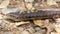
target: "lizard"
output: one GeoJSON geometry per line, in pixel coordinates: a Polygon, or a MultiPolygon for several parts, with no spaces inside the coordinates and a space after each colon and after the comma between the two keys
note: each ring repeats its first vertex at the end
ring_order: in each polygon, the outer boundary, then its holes
{"type": "Polygon", "coordinates": [[[6,15],[8,19],[11,19],[15,21],[22,21],[31,20],[35,20],[44,19],[48,19],[59,18],[60,16],[60,11],[55,10],[57,11],[53,10],[48,10],[42,11],[44,10],[40,10],[36,12],[31,12],[29,13],[26,11],[23,13],[12,12],[7,14],[6,15]]]}

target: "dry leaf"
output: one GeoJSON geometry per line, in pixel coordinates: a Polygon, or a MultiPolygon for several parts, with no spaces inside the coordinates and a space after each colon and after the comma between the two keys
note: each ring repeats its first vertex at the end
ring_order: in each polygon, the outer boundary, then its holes
{"type": "Polygon", "coordinates": [[[6,8],[9,4],[9,0],[5,0],[0,4],[0,8],[6,8]]]}
{"type": "Polygon", "coordinates": [[[34,24],[41,26],[44,25],[44,21],[42,20],[34,20],[34,24]]]}

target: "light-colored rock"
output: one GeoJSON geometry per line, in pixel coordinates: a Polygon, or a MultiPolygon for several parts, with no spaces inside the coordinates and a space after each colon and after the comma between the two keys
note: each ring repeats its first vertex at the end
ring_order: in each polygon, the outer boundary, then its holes
{"type": "Polygon", "coordinates": [[[21,10],[18,8],[4,8],[3,10],[2,8],[2,13],[5,14],[6,14],[13,12],[17,12],[21,10]]]}

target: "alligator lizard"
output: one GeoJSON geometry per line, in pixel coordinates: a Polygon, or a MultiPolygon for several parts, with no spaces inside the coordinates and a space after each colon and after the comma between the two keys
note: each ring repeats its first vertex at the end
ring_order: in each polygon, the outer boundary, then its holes
{"type": "Polygon", "coordinates": [[[15,21],[18,21],[29,20],[42,19],[50,19],[54,17],[60,17],[60,11],[53,11],[55,10],[48,11],[44,11],[40,10],[42,11],[33,12],[27,13],[28,12],[24,13],[20,13],[22,14],[16,13],[12,13],[6,14],[7,18],[11,19],[15,21]]]}

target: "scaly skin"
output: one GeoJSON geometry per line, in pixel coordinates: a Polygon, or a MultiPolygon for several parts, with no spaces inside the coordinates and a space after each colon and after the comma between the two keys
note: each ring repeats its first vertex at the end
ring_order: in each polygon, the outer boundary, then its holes
{"type": "Polygon", "coordinates": [[[50,19],[54,17],[58,18],[59,16],[60,18],[60,11],[41,11],[43,10],[37,12],[33,12],[27,13],[27,12],[19,14],[20,13],[12,13],[6,14],[7,18],[10,19],[15,20],[13,21],[18,21],[29,20],[42,19],[50,19]]]}

